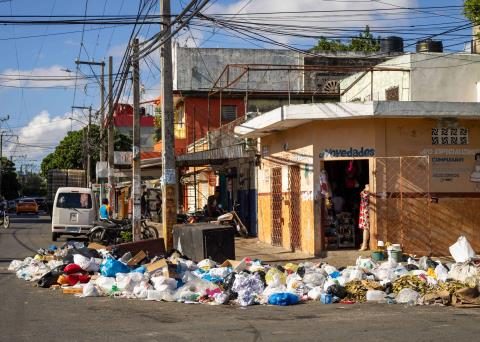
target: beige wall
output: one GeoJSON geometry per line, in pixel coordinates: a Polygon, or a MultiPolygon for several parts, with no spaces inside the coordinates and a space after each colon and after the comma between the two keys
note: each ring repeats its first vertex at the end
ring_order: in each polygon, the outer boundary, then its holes
{"type": "MultiPolygon", "coordinates": [[[[261,138],[262,165],[258,173],[259,210],[258,215],[260,240],[270,243],[272,230],[271,211],[271,190],[270,175],[272,166],[282,166],[282,193],[288,194],[288,165],[301,165],[301,189],[302,193],[301,212],[302,250],[311,254],[320,254],[322,250],[321,233],[321,199],[319,185],[319,177],[323,160],[354,159],[344,154],[353,149],[374,150],[374,157],[370,158],[370,182],[373,192],[379,192],[383,185],[378,184],[381,162],[385,162],[385,157],[401,157],[428,155],[432,157],[416,163],[414,158],[403,158],[403,174],[397,174],[389,167],[390,182],[387,189],[389,198],[378,197],[372,199],[371,225],[373,237],[371,243],[372,248],[378,239],[403,243],[406,250],[420,254],[448,254],[448,246],[454,242],[460,234],[465,234],[476,248],[480,247],[480,234],[477,228],[480,224],[480,183],[471,182],[470,177],[475,165],[474,154],[480,152],[480,126],[474,120],[463,120],[448,122],[431,119],[367,119],[359,120],[317,121],[261,138]],[[447,126],[468,128],[470,142],[466,145],[432,145],[432,129],[447,126]],[[400,200],[394,197],[399,193],[408,193],[406,197],[400,200]],[[438,198],[438,203],[431,202],[426,193],[438,198]],[[335,153],[345,153],[338,158],[335,153]],[[425,160],[430,160],[426,170],[425,160]],[[402,185],[397,182],[401,177],[402,185]]],[[[283,246],[289,249],[288,206],[284,204],[282,209],[283,223],[283,246]]],[[[388,163],[400,163],[398,159],[389,159],[388,163]]]]}

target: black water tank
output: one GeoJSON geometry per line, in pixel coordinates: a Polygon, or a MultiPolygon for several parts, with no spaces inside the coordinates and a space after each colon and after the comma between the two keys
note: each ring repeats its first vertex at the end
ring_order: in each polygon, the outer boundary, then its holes
{"type": "Polygon", "coordinates": [[[380,45],[380,49],[381,53],[403,53],[404,51],[404,47],[403,38],[396,36],[390,36],[381,40],[380,45]]]}
{"type": "Polygon", "coordinates": [[[423,52],[435,52],[439,53],[443,52],[443,45],[442,41],[428,39],[426,40],[418,41],[416,45],[416,52],[420,53],[423,52]]]}

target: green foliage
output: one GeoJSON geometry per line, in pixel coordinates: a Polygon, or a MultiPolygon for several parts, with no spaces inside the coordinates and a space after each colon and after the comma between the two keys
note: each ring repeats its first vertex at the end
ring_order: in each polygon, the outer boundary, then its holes
{"type": "Polygon", "coordinates": [[[467,18],[473,23],[477,25],[480,24],[480,0],[465,0],[464,3],[464,13],[467,18]]]}
{"type": "Polygon", "coordinates": [[[46,183],[44,178],[37,174],[28,174],[21,177],[21,184],[22,182],[21,194],[25,196],[42,196],[46,195],[46,183]]]}
{"type": "Polygon", "coordinates": [[[352,39],[349,43],[343,42],[339,40],[328,39],[324,37],[320,38],[316,46],[312,48],[312,51],[318,52],[318,51],[341,52],[351,51],[358,52],[376,52],[380,50],[380,36],[376,40],[371,33],[368,24],[364,31],[360,33],[358,37],[352,39]]]}
{"type": "MultiPolygon", "coordinates": [[[[77,131],[69,132],[65,138],[59,143],[54,152],[49,154],[42,160],[41,167],[41,174],[45,177],[50,169],[67,169],[71,168],[76,169],[82,169],[86,164],[89,149],[92,156],[92,175],[94,175],[96,162],[99,161],[99,154],[101,146],[100,133],[99,126],[93,124],[90,129],[90,137],[87,142],[87,128],[77,131]]],[[[114,150],[119,151],[130,151],[132,147],[132,138],[115,131],[114,144],[114,150]]]]}
{"type": "Polygon", "coordinates": [[[17,176],[15,165],[13,162],[4,157],[1,159],[2,167],[2,174],[1,191],[1,195],[8,200],[18,197],[20,187],[17,176]]]}
{"type": "Polygon", "coordinates": [[[125,242],[129,242],[133,241],[133,235],[131,231],[123,231],[119,233],[124,243],[125,242]]]}

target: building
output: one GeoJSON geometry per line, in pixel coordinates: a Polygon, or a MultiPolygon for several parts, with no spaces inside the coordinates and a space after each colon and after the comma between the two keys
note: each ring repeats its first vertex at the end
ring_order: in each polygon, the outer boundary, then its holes
{"type": "Polygon", "coordinates": [[[285,50],[265,49],[204,49],[182,48],[177,46],[174,50],[174,84],[178,107],[179,121],[184,122],[185,140],[176,139],[176,147],[181,145],[186,148],[187,154],[179,153],[177,159],[180,165],[184,167],[181,181],[184,186],[182,205],[189,210],[202,208],[206,202],[208,195],[212,194],[216,186],[220,187],[222,205],[227,209],[231,209],[235,202],[240,203],[239,214],[249,229],[252,236],[257,234],[256,200],[257,184],[255,169],[258,161],[255,142],[235,137],[233,133],[234,126],[246,121],[246,115],[253,116],[284,105],[310,103],[316,100],[325,101],[335,101],[340,99],[339,80],[359,70],[371,67],[387,58],[379,56],[371,57],[364,54],[354,54],[350,53],[311,57],[285,50]]]}
{"type": "Polygon", "coordinates": [[[475,249],[480,249],[480,211],[480,105],[477,101],[477,82],[480,78],[480,73],[473,65],[480,61],[480,56],[473,55],[425,54],[413,54],[392,59],[378,66],[379,71],[359,73],[341,82],[342,102],[284,106],[251,119],[235,128],[235,133],[245,138],[260,138],[261,161],[258,170],[258,235],[260,240],[277,245],[318,255],[329,249],[358,247],[361,237],[358,229],[359,193],[367,183],[370,187],[370,224],[372,236],[369,247],[374,248],[379,240],[402,244],[404,251],[420,255],[447,255],[449,246],[461,235],[465,235],[475,249]],[[392,93],[398,94],[398,101],[391,100],[392,93]]]}
{"type": "MultiPolygon", "coordinates": [[[[121,133],[128,136],[133,137],[133,107],[129,104],[119,104],[115,106],[114,115],[114,119],[113,123],[115,128],[121,133]]],[[[140,119],[141,133],[141,147],[142,151],[153,151],[155,127],[154,126],[154,117],[151,115],[142,114],[140,119]]]]}

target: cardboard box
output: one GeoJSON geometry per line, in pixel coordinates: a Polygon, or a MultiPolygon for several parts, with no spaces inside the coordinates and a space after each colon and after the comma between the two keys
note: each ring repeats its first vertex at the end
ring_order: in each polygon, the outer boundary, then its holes
{"type": "Polygon", "coordinates": [[[148,273],[154,273],[159,271],[163,274],[162,275],[169,278],[177,279],[181,278],[177,272],[177,265],[172,263],[168,263],[166,259],[161,259],[157,261],[147,265],[145,265],[146,268],[148,273]]]}
{"type": "Polygon", "coordinates": [[[98,243],[92,242],[93,243],[89,243],[88,248],[97,250],[106,249],[107,249],[107,246],[102,245],[98,243]]]}
{"type": "Polygon", "coordinates": [[[83,294],[83,288],[81,287],[66,287],[68,288],[63,288],[63,294],[83,294]]]}
{"type": "Polygon", "coordinates": [[[137,265],[148,256],[146,254],[143,250],[139,252],[127,262],[128,267],[129,266],[133,266],[137,265]]]}
{"type": "Polygon", "coordinates": [[[224,267],[232,267],[233,271],[238,273],[246,269],[247,267],[247,265],[245,259],[243,259],[240,261],[227,259],[219,266],[224,267]]]}

